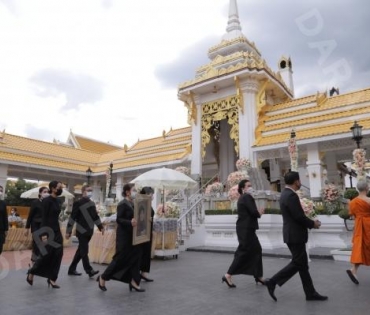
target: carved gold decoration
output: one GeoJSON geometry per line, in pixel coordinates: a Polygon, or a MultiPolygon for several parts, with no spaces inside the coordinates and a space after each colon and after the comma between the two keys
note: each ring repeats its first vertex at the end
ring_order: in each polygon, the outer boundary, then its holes
{"type": "Polygon", "coordinates": [[[239,106],[242,114],[244,114],[244,103],[243,94],[240,85],[240,81],[238,77],[236,76],[235,75],[234,79],[236,87],[236,94],[239,99],[239,106]]]}
{"type": "Polygon", "coordinates": [[[317,92],[316,99],[317,105],[320,106],[327,100],[327,95],[328,94],[324,93],[317,92]]]}
{"type": "Polygon", "coordinates": [[[230,138],[234,140],[235,146],[234,146],[237,156],[239,155],[239,109],[240,99],[237,95],[226,98],[203,104],[202,107],[202,156],[204,160],[206,152],[205,150],[206,146],[210,141],[210,136],[209,131],[214,121],[219,121],[223,119],[227,119],[227,122],[232,126],[230,132],[230,138]]]}
{"type": "Polygon", "coordinates": [[[185,94],[184,105],[188,111],[188,121],[187,121],[189,125],[192,125],[193,122],[196,126],[197,120],[197,112],[196,105],[194,99],[194,94],[191,92],[189,92],[186,96],[185,94]]]}
{"type": "Polygon", "coordinates": [[[241,36],[230,40],[221,40],[223,41],[219,44],[214,46],[209,49],[209,53],[210,53],[214,52],[222,48],[225,48],[231,46],[235,44],[241,43],[245,43],[252,47],[260,54],[254,42],[250,42],[245,36],[241,36]]]}
{"type": "Polygon", "coordinates": [[[264,120],[265,115],[264,115],[270,106],[266,104],[266,88],[269,82],[269,80],[264,80],[260,86],[256,99],[256,112],[257,114],[258,124],[255,131],[255,138],[257,142],[262,136],[262,132],[264,128],[264,120]]]}

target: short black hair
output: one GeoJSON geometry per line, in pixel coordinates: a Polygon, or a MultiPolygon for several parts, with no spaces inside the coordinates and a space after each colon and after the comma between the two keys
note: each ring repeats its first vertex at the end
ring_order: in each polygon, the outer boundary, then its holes
{"type": "Polygon", "coordinates": [[[147,187],[143,187],[140,192],[140,194],[142,194],[149,195],[154,193],[154,191],[151,187],[145,186],[147,187]]]}
{"type": "Polygon", "coordinates": [[[240,181],[238,185],[238,192],[241,196],[243,194],[243,190],[245,186],[246,183],[250,181],[246,179],[244,179],[240,181]]]}
{"type": "Polygon", "coordinates": [[[285,184],[289,185],[293,185],[295,181],[300,180],[299,173],[294,171],[289,171],[289,172],[285,174],[284,178],[285,184]]]}
{"type": "Polygon", "coordinates": [[[81,192],[83,193],[89,188],[91,188],[91,186],[87,184],[84,184],[81,188],[81,192]]]}
{"type": "Polygon", "coordinates": [[[60,182],[58,181],[52,181],[49,183],[49,187],[50,193],[52,190],[52,188],[56,188],[60,182]]]}
{"type": "Polygon", "coordinates": [[[129,184],[125,184],[123,187],[123,189],[122,196],[125,197],[126,197],[129,191],[131,191],[131,190],[134,185],[134,184],[127,183],[129,184]]]}

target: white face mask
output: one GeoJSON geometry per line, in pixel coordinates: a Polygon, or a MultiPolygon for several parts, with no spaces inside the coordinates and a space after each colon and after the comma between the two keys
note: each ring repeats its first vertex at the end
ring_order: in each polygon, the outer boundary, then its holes
{"type": "Polygon", "coordinates": [[[45,198],[49,197],[50,195],[50,194],[46,192],[47,193],[42,193],[41,197],[44,199],[45,198]]]}
{"type": "Polygon", "coordinates": [[[89,199],[90,198],[93,196],[93,192],[91,191],[87,191],[86,195],[89,199]]]}
{"type": "Polygon", "coordinates": [[[251,194],[251,195],[255,192],[253,188],[251,187],[249,187],[246,191],[246,193],[251,194]]]}
{"type": "Polygon", "coordinates": [[[136,197],[136,191],[132,191],[131,194],[131,199],[135,199],[136,197]]]}

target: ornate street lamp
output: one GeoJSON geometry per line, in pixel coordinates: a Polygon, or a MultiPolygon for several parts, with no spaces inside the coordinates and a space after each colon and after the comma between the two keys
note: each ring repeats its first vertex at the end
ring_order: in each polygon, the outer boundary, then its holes
{"type": "Polygon", "coordinates": [[[362,130],[363,126],[361,126],[355,121],[353,126],[350,129],[352,132],[353,137],[352,138],[356,143],[357,144],[357,148],[360,148],[360,144],[363,137],[362,134],[362,130]]]}
{"type": "Polygon", "coordinates": [[[87,171],[86,169],[87,184],[90,185],[90,180],[92,173],[92,171],[90,167],[88,167],[87,171]]]}

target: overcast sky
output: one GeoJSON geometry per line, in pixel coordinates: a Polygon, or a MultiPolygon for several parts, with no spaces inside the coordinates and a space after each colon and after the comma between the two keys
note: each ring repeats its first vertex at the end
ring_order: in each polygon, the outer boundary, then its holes
{"type": "MultiPolygon", "coordinates": [[[[229,0],[17,0],[0,0],[0,131],[5,128],[7,132],[49,141],[56,139],[66,141],[70,128],[77,134],[121,145],[131,145],[139,139],[161,136],[162,130],[187,126],[187,115],[183,104],[177,100],[177,85],[181,82],[193,78],[196,67],[206,63],[208,47],[218,44],[226,28],[229,0]]],[[[239,0],[239,12],[244,34],[255,43],[272,69],[277,70],[277,63],[281,55],[292,56],[296,96],[302,96],[329,89],[334,85],[339,87],[342,93],[370,86],[370,5],[367,0],[308,0],[304,1],[288,0],[239,0]],[[333,75],[338,68],[339,73],[333,75]]]]}

